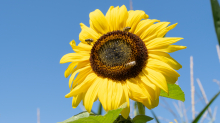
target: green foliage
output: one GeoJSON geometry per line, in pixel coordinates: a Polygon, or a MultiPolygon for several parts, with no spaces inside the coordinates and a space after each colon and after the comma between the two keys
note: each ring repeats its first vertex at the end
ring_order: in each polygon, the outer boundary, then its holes
{"type": "Polygon", "coordinates": [[[76,115],[71,117],[71,118],[68,119],[62,122],[57,122],[60,123],[68,123],[72,121],[75,121],[81,118],[89,117],[91,115],[87,112],[83,112],[81,113],[76,115]]]}
{"type": "Polygon", "coordinates": [[[168,84],[169,94],[169,96],[165,91],[161,90],[160,96],[161,96],[173,99],[182,101],[183,103],[185,100],[185,94],[184,93],[178,85],[174,84],[168,84]]]}
{"type": "Polygon", "coordinates": [[[218,1],[219,0],[209,0],[211,1],[212,11],[213,17],[215,28],[215,29],[217,36],[219,44],[220,44],[220,7],[218,1]]]}
{"type": "Polygon", "coordinates": [[[102,116],[103,115],[98,115],[90,114],[87,112],[83,112],[68,119],[62,122],[58,122],[61,123],[145,123],[153,119],[154,118],[148,117],[150,116],[141,115],[137,115],[132,121],[130,117],[129,117],[126,119],[125,119],[120,115],[119,115],[123,109],[127,107],[127,103],[125,103],[118,108],[119,109],[108,111],[106,115],[102,116]]]}
{"type": "Polygon", "coordinates": [[[132,123],[131,118],[129,116],[126,120],[122,115],[119,115],[115,121],[112,123],[132,123]]]}
{"type": "Polygon", "coordinates": [[[102,116],[102,115],[93,116],[89,115],[89,113],[88,112],[79,114],[79,115],[74,116],[62,122],[59,123],[113,123],[114,121],[119,115],[122,110],[127,107],[127,103],[125,103],[117,109],[115,110],[108,111],[106,115],[102,116]]]}
{"type": "Polygon", "coordinates": [[[204,108],[194,120],[192,123],[197,123],[200,119],[204,113],[209,107],[212,103],[218,96],[220,94],[220,90],[211,100],[204,108]]]}
{"type": "Polygon", "coordinates": [[[132,123],[147,123],[145,122],[150,121],[154,119],[150,117],[145,115],[138,115],[136,116],[132,119],[132,123]]]}

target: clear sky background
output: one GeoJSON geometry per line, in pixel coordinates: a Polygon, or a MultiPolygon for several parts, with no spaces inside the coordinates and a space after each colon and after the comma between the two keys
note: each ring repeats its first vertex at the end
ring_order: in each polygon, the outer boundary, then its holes
{"type": "MultiPolygon", "coordinates": [[[[117,6],[126,5],[127,9],[130,9],[130,0],[108,0],[110,1],[98,0],[89,1],[83,0],[67,0],[63,1],[59,0],[40,0],[36,1],[30,0],[1,0],[0,3],[0,123],[37,123],[37,108],[40,108],[41,123],[53,123],[62,121],[82,111],[80,107],[73,109],[71,106],[71,98],[63,97],[69,92],[68,79],[64,77],[64,72],[69,64],[59,64],[60,58],[66,54],[72,52],[69,42],[73,39],[79,44],[79,34],[81,30],[79,24],[82,22],[89,26],[89,13],[99,8],[105,14],[110,6],[117,6]]],[[[190,77],[190,56],[194,57],[194,78],[200,78],[209,100],[219,91],[218,85],[212,81],[215,79],[220,80],[220,63],[216,51],[217,39],[214,28],[210,2],[209,0],[202,0],[198,1],[192,0],[184,0],[180,1],[168,0],[133,0],[133,10],[143,10],[148,14],[150,19],[158,19],[162,21],[168,21],[172,24],[178,22],[178,25],[165,36],[170,37],[183,37],[184,39],[175,44],[187,46],[188,48],[171,54],[171,56],[181,63],[183,67],[179,72],[181,76],[178,81],[180,86],[185,93],[186,98],[185,105],[188,109],[187,114],[190,122],[192,118],[191,112],[190,77]]],[[[161,106],[161,104],[166,105],[161,99],[160,106],[153,109],[157,115],[173,121],[173,115],[161,106]]],[[[196,112],[200,112],[204,105],[203,100],[196,104],[196,112]]],[[[211,105],[212,113],[215,106],[220,106],[220,97],[211,105]]],[[[174,100],[166,99],[172,109],[177,113],[173,105],[174,100]]],[[[218,109],[216,123],[220,122],[220,109],[218,109]]],[[[195,88],[199,95],[201,94],[195,79],[195,88]]],[[[94,104],[93,110],[97,111],[98,102],[94,104]]],[[[145,114],[152,116],[148,109],[145,114]]],[[[199,100],[198,95],[195,100],[199,100]]]]}

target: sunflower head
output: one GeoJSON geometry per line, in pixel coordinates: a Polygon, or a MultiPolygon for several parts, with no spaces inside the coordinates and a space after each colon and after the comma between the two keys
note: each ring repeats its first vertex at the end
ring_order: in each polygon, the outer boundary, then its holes
{"type": "Polygon", "coordinates": [[[90,20],[90,27],[88,27],[82,23],[80,25],[82,30],[79,35],[80,42],[77,47],[74,40],[70,42],[70,44],[75,53],[70,53],[65,55],[61,58],[60,63],[64,63],[71,62],[64,74],[66,78],[71,74],[69,81],[70,92],[65,97],[73,97],[72,102],[73,109],[83,100],[83,104],[88,112],[90,112],[94,101],[99,100],[106,111],[116,109],[122,104],[127,101],[127,107],[120,113],[127,119],[130,109],[129,99],[143,103],[149,110],[157,106],[159,102],[159,95],[161,89],[168,93],[167,83],[174,84],[180,75],[175,71],[181,68],[182,66],[168,54],[186,48],[185,46],[171,45],[183,38],[175,37],[163,37],[167,32],[175,27],[177,23],[169,26],[170,22],[161,22],[155,19],[148,19],[148,15],[143,11],[139,10],[133,11],[134,10],[127,11],[127,9],[124,5],[120,7],[115,7],[111,6],[105,16],[101,11],[97,9],[89,14],[90,20]],[[76,79],[75,77],[78,72],[76,79]]]}

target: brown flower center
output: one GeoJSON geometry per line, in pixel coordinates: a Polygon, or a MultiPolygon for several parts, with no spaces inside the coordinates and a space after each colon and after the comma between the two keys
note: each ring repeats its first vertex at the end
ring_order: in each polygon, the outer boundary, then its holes
{"type": "Polygon", "coordinates": [[[115,31],[102,35],[95,43],[91,51],[90,60],[91,66],[93,70],[97,75],[101,77],[119,81],[123,81],[127,79],[136,77],[142,70],[142,68],[146,65],[147,57],[147,49],[143,41],[137,36],[136,35],[129,32],[123,31],[115,31]]]}

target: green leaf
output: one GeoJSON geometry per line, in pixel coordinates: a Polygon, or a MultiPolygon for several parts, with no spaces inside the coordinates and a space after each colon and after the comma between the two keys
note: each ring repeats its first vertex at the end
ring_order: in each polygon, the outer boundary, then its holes
{"type": "Polygon", "coordinates": [[[219,44],[220,44],[220,7],[218,1],[219,0],[211,0],[211,4],[213,17],[215,28],[215,29],[217,36],[219,44]]]}
{"type": "Polygon", "coordinates": [[[153,116],[157,123],[160,123],[157,117],[153,111],[152,109],[151,112],[153,115],[153,116]]]}
{"type": "Polygon", "coordinates": [[[154,119],[150,117],[145,115],[138,115],[134,117],[132,121],[134,123],[147,123],[145,122],[150,121],[154,119]]]}
{"type": "Polygon", "coordinates": [[[81,118],[88,117],[91,115],[87,112],[83,112],[78,114],[74,116],[73,116],[70,118],[62,122],[57,122],[60,123],[69,123],[69,122],[77,120],[81,118]]]}
{"type": "MultiPolygon", "coordinates": [[[[62,122],[59,123],[113,123],[114,121],[119,115],[122,110],[127,107],[127,103],[125,103],[118,108],[119,109],[108,111],[106,115],[102,116],[103,115],[95,116],[91,116],[90,114],[90,116],[78,118],[77,120],[73,119],[73,120],[71,119],[72,117],[66,121],[66,120],[62,122]]],[[[74,115],[73,117],[75,117],[74,115]]]]}
{"type": "Polygon", "coordinates": [[[131,118],[129,116],[126,120],[122,115],[119,115],[116,120],[115,119],[113,123],[132,123],[131,118]]]}
{"type": "Polygon", "coordinates": [[[165,91],[161,90],[160,96],[161,96],[173,99],[182,101],[183,103],[185,100],[185,94],[184,93],[179,86],[180,85],[172,84],[168,84],[169,96],[165,91]]]}
{"type": "Polygon", "coordinates": [[[194,120],[192,123],[197,123],[204,113],[212,103],[218,96],[220,94],[220,90],[211,100],[204,108],[194,120]]]}

